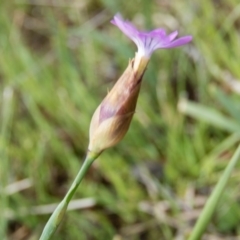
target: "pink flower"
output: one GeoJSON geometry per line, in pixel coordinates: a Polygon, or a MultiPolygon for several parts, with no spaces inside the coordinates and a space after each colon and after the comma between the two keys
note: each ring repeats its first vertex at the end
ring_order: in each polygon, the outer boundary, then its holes
{"type": "Polygon", "coordinates": [[[165,30],[161,28],[153,30],[149,32],[146,32],[140,31],[130,22],[126,20],[124,20],[120,14],[116,14],[111,22],[111,23],[115,25],[126,35],[137,45],[138,49],[138,54],[143,57],[150,58],[151,54],[157,49],[162,48],[172,48],[184,45],[188,43],[192,40],[192,36],[189,35],[176,39],[178,32],[176,31],[172,32],[171,34],[167,35],[165,30]]]}

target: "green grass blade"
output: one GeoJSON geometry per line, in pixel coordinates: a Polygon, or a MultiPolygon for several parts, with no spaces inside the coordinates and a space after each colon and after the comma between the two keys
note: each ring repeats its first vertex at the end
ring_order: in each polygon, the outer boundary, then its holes
{"type": "Polygon", "coordinates": [[[236,101],[236,96],[230,94],[228,95],[222,90],[221,89],[216,87],[217,86],[212,86],[210,89],[213,96],[223,107],[229,114],[234,119],[238,122],[240,122],[240,106],[238,101],[236,101]]]}
{"type": "Polygon", "coordinates": [[[193,117],[199,120],[202,120],[209,123],[221,128],[230,132],[236,132],[240,131],[240,125],[237,121],[233,120],[232,119],[225,116],[219,112],[212,108],[206,107],[202,105],[191,102],[185,99],[181,99],[178,105],[179,111],[183,113],[193,117]]]}
{"type": "Polygon", "coordinates": [[[200,216],[197,221],[196,225],[195,225],[191,235],[188,240],[200,240],[216,208],[220,198],[226,186],[232,172],[238,161],[240,157],[240,145],[239,145],[235,153],[231,159],[223,174],[219,180],[215,188],[209,198],[200,216]]]}

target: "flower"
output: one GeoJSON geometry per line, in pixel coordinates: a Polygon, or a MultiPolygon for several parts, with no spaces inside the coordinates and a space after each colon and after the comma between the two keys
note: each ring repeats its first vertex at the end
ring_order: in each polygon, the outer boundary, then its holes
{"type": "Polygon", "coordinates": [[[176,39],[178,32],[176,31],[172,32],[171,34],[167,35],[165,30],[161,28],[153,30],[149,32],[146,32],[140,31],[130,22],[126,20],[124,20],[120,14],[116,14],[111,22],[111,23],[115,25],[126,35],[136,44],[138,48],[138,53],[136,54],[142,56],[140,57],[150,58],[151,54],[157,49],[162,48],[172,48],[184,45],[188,43],[192,40],[192,36],[186,36],[176,39]]]}
{"type": "Polygon", "coordinates": [[[125,135],[129,127],[134,114],[143,76],[148,64],[150,57],[154,50],[161,48],[168,48],[177,47],[186,44],[192,40],[192,36],[187,36],[177,39],[176,40],[177,31],[174,32],[167,36],[165,30],[161,29],[157,29],[150,32],[139,32],[129,21],[124,21],[120,14],[117,14],[111,22],[118,27],[130,38],[135,42],[138,48],[138,51],[134,59],[130,60],[127,68],[111,90],[103,100],[94,113],[90,125],[89,137],[90,139],[88,149],[91,153],[99,154],[104,150],[117,144],[125,135]]]}

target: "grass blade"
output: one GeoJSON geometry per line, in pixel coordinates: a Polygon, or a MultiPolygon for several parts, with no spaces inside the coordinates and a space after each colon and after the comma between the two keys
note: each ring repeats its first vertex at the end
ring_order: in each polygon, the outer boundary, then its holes
{"type": "Polygon", "coordinates": [[[200,240],[212,216],[222,194],[226,186],[232,172],[238,161],[240,157],[240,145],[239,145],[235,153],[224,171],[223,175],[222,175],[204,207],[203,211],[202,211],[200,216],[197,221],[196,225],[195,225],[191,235],[188,240],[200,240]]]}
{"type": "Polygon", "coordinates": [[[225,116],[219,112],[212,108],[209,108],[196,103],[194,103],[185,99],[181,99],[179,102],[178,107],[179,111],[183,113],[193,117],[199,120],[202,120],[211,124],[219,127],[230,132],[239,132],[240,130],[240,125],[238,122],[231,119],[225,116]]]}

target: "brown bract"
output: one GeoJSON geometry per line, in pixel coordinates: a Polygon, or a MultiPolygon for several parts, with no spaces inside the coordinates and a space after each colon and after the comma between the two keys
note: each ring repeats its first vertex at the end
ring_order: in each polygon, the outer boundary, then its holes
{"type": "Polygon", "coordinates": [[[136,64],[134,59],[129,62],[128,67],[120,78],[98,107],[93,115],[90,126],[90,135],[89,150],[96,153],[100,153],[105,149],[115,145],[123,138],[127,131],[130,125],[136,106],[139,92],[141,84],[142,77],[145,71],[148,61],[144,60],[137,63],[136,64]]]}

